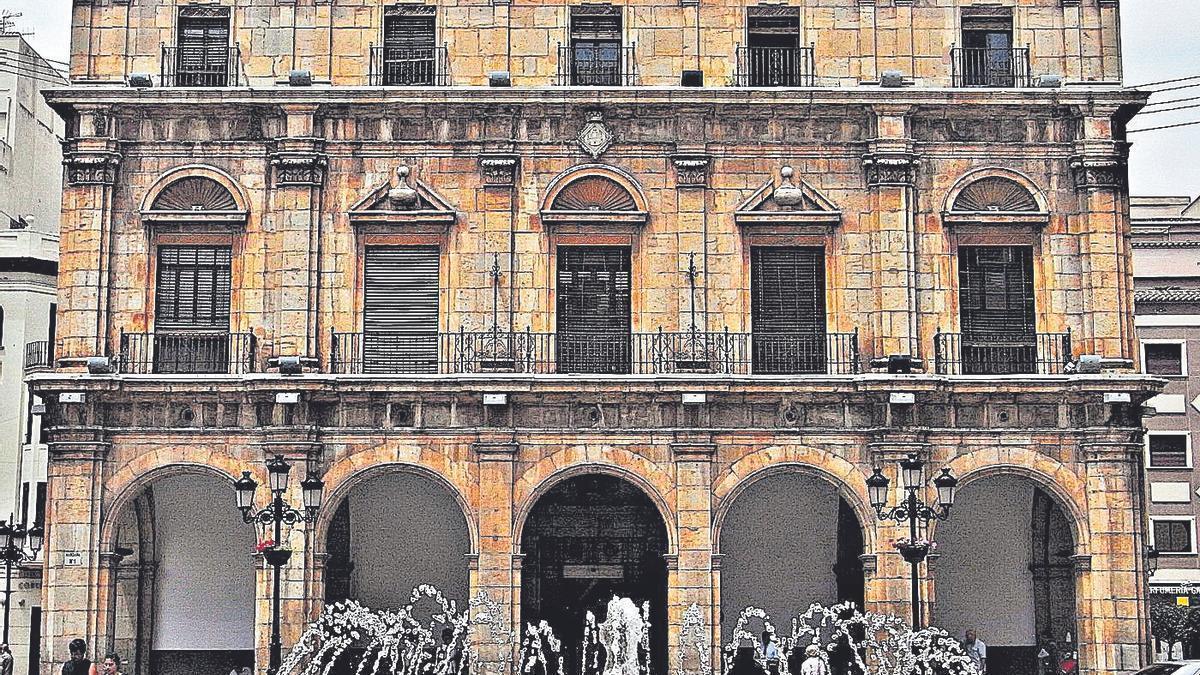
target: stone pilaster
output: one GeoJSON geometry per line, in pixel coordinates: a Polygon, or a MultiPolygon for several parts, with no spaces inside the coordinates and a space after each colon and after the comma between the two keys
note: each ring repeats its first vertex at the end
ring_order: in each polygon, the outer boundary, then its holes
{"type": "Polygon", "coordinates": [[[507,621],[507,625],[475,626],[479,657],[476,667],[482,675],[507,675],[514,671],[512,665],[514,640],[504,635],[519,626],[520,592],[521,583],[519,562],[513,548],[514,532],[513,488],[519,446],[511,432],[497,431],[489,433],[482,433],[473,447],[478,465],[479,485],[478,489],[479,545],[476,561],[470,577],[470,593],[473,599],[485,595],[498,611],[497,621],[507,621]]]}
{"type": "Polygon", "coordinates": [[[908,132],[908,118],[911,108],[904,106],[875,106],[876,138],[870,141],[862,160],[869,197],[876,297],[876,309],[872,321],[874,355],[909,354],[919,358],[921,346],[917,330],[916,275],[915,189],[917,161],[908,132]]]}
{"type": "Polygon", "coordinates": [[[273,222],[273,237],[270,241],[268,269],[276,270],[278,297],[274,352],[278,356],[317,357],[319,337],[318,317],[320,210],[327,160],[324,153],[324,140],[318,137],[317,105],[284,105],[286,136],[274,140],[270,156],[272,183],[269,193],[269,217],[273,222]]]}
{"type": "Polygon", "coordinates": [[[719,596],[716,592],[712,544],[712,472],[716,446],[709,433],[676,433],[671,446],[675,475],[676,546],[675,560],[668,560],[668,656],[670,672],[700,673],[698,659],[680,661],[680,639],[683,632],[684,615],[693,604],[699,608],[702,621],[712,628],[712,644],[719,644],[719,596]]]}

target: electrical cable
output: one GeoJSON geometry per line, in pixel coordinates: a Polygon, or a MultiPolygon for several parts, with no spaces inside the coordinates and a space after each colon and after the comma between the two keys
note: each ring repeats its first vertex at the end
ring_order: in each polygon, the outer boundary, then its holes
{"type": "Polygon", "coordinates": [[[1182,103],[1200,100],[1200,96],[1196,96],[1194,97],[1190,97],[1170,99],[1164,101],[1148,103],[1145,107],[1149,108],[1150,107],[1174,104],[1177,103],[1182,103]]]}
{"type": "Polygon", "coordinates": [[[1135,85],[1128,85],[1128,88],[1140,88],[1151,87],[1166,84],[1172,84],[1192,80],[1200,79],[1200,75],[1191,76],[1171,79],[1154,82],[1148,82],[1135,85]]]}
{"type": "Polygon", "coordinates": [[[7,70],[4,66],[0,66],[0,73],[12,74],[21,77],[25,77],[33,80],[61,86],[66,86],[70,83],[62,79],[55,79],[35,74],[14,70],[7,70]]]}
{"type": "Polygon", "coordinates": [[[8,53],[23,56],[35,57],[46,62],[61,64],[69,67],[70,63],[67,61],[63,61],[46,57],[36,53],[26,52],[0,47],[0,52],[8,53]]]}
{"type": "Polygon", "coordinates": [[[66,74],[55,71],[50,72],[39,70],[11,62],[0,59],[0,66],[7,68],[11,70],[20,71],[26,74],[35,75],[47,78],[57,78],[65,81],[69,80],[66,74]]]}
{"type": "Polygon", "coordinates": [[[1138,113],[1139,116],[1144,115],[1163,113],[1183,110],[1200,108],[1200,104],[1190,104],[1192,105],[1187,105],[1168,108],[1149,110],[1143,110],[1138,113]]]}
{"type": "Polygon", "coordinates": [[[24,60],[19,57],[15,57],[3,54],[0,54],[0,63],[15,65],[25,67],[34,70],[38,70],[50,74],[56,74],[61,73],[64,71],[49,64],[35,61],[24,60]]]}
{"type": "Polygon", "coordinates": [[[1146,128],[1136,129],[1130,129],[1125,132],[1127,133],[1136,133],[1160,130],[1200,125],[1200,120],[1179,123],[1146,128]]]}

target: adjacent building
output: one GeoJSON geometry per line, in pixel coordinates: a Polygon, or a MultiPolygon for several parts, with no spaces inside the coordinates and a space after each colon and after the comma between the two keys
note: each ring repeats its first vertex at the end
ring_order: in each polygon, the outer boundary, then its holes
{"type": "MultiPolygon", "coordinates": [[[[25,375],[51,367],[56,309],[59,216],[61,209],[63,121],[40,95],[43,89],[66,86],[67,79],[37,53],[19,34],[0,32],[0,520],[32,527],[44,521],[47,454],[41,435],[40,403],[25,387],[25,375]]],[[[15,658],[15,673],[38,672],[40,645],[42,560],[40,556],[12,567],[12,595],[3,640],[9,642],[15,658]]],[[[0,579],[0,592],[7,582],[0,579]]]]}
{"type": "MultiPolygon", "coordinates": [[[[279,453],[294,463],[293,504],[305,472],[325,479],[325,502],[314,525],[291,530],[283,596],[285,645],[329,602],[350,597],[380,608],[404,603],[415,583],[432,583],[460,601],[486,596],[507,625],[547,619],[571,649],[589,612],[617,593],[651,603],[653,668],[700,672],[695,652],[679,650],[685,611],[697,615],[717,654],[748,605],[767,609],[779,627],[811,603],[845,600],[907,617],[911,607],[908,568],[894,544],[908,529],[879,519],[865,483],[877,466],[891,478],[890,504],[902,496],[896,464],[911,454],[926,460],[926,479],[947,467],[962,483],[952,517],[931,530],[940,556],[921,568],[922,616],[957,633],[973,626],[989,645],[991,674],[1035,672],[1039,651],[1077,652],[1085,674],[1129,672],[1150,659],[1141,406],[1164,382],[1137,372],[1124,129],[1146,95],[1122,89],[1116,0],[1029,0],[1021,2],[806,0],[783,3],[658,1],[546,5],[490,0],[444,3],[242,0],[203,3],[75,1],[71,87],[47,95],[68,122],[56,370],[33,378],[46,407],[50,456],[44,628],[47,668],[76,636],[124,654],[134,673],[226,672],[236,664],[266,665],[271,585],[255,545],[271,537],[241,523],[230,484],[245,469],[265,484],[264,460],[279,453]]],[[[509,671],[512,644],[487,644],[479,668],[509,671]]]]}

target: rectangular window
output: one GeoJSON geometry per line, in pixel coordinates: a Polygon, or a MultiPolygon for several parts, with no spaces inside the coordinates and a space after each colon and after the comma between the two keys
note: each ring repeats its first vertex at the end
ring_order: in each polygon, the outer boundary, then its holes
{"type": "Polygon", "coordinates": [[[747,44],[741,65],[746,74],[745,86],[804,86],[810,83],[805,76],[808,72],[807,56],[800,43],[800,16],[798,8],[778,6],[759,6],[748,8],[747,44]]]}
{"type": "Polygon", "coordinates": [[[1192,466],[1190,454],[1190,435],[1186,432],[1159,432],[1153,431],[1146,434],[1146,439],[1148,458],[1148,467],[1159,469],[1188,468],[1192,466]]]}
{"type": "Polygon", "coordinates": [[[398,372],[437,373],[439,363],[438,337],[439,317],[439,280],[440,248],[434,247],[367,246],[365,253],[364,274],[363,343],[363,373],[393,373],[398,372]]]}
{"type": "Polygon", "coordinates": [[[165,245],[158,248],[157,277],[155,304],[155,329],[152,354],[136,353],[125,355],[134,360],[152,359],[155,373],[208,373],[227,372],[230,366],[231,247],[214,245],[165,245]]]}
{"type": "Polygon", "coordinates": [[[753,362],[754,372],[760,374],[824,373],[826,369],[825,253],[823,247],[751,247],[751,295],[753,362]]]}
{"type": "Polygon", "coordinates": [[[1180,342],[1142,342],[1144,371],[1149,374],[1168,376],[1181,376],[1187,374],[1185,362],[1186,349],[1184,343],[1180,342]]]}
{"type": "Polygon", "coordinates": [[[1038,365],[1032,250],[1030,246],[964,246],[959,248],[960,313],[962,373],[967,374],[998,374],[1037,373],[1038,365]]]}
{"type": "Polygon", "coordinates": [[[47,497],[47,483],[43,481],[38,481],[36,485],[34,509],[34,518],[33,522],[40,524],[45,524],[45,517],[47,497]]]}
{"type": "Polygon", "coordinates": [[[559,373],[626,373],[630,372],[631,312],[631,274],[630,249],[626,247],[558,247],[557,252],[557,332],[559,373]]]}
{"type": "Polygon", "coordinates": [[[219,87],[230,86],[231,59],[229,18],[225,16],[181,16],[179,20],[178,39],[175,58],[175,85],[187,87],[219,87]]]}
{"type": "Polygon", "coordinates": [[[610,5],[580,5],[571,8],[569,57],[570,65],[570,84],[578,86],[619,86],[623,84],[623,45],[621,8],[610,5]]]}
{"type": "Polygon", "coordinates": [[[965,9],[962,19],[962,38],[960,84],[966,86],[1012,87],[1015,83],[1012,17],[1011,8],[980,7],[965,9]]]}
{"type": "Polygon", "coordinates": [[[1151,517],[1152,525],[1153,546],[1160,553],[1190,554],[1195,553],[1194,546],[1194,521],[1190,518],[1177,518],[1151,517]]]}
{"type": "Polygon", "coordinates": [[[387,86],[428,86],[437,84],[438,63],[435,31],[436,7],[419,5],[401,5],[389,9],[384,19],[384,28],[382,52],[380,56],[379,73],[380,84],[387,86]]]}

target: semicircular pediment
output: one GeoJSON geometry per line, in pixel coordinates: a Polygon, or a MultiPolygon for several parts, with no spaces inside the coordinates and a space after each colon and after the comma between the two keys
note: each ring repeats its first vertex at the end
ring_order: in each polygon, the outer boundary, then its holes
{"type": "Polygon", "coordinates": [[[623,186],[606,176],[588,175],[579,178],[566,185],[556,196],[551,206],[552,210],[573,211],[637,211],[637,204],[632,194],[623,186]]]}
{"type": "Polygon", "coordinates": [[[988,176],[975,181],[963,188],[954,201],[952,208],[952,212],[1039,212],[1039,206],[1034,196],[1028,189],[1011,179],[1000,176],[988,176]]]}
{"type": "Polygon", "coordinates": [[[173,182],[160,192],[151,204],[151,211],[238,211],[237,201],[229,190],[215,180],[202,176],[187,176],[173,182]]]}

